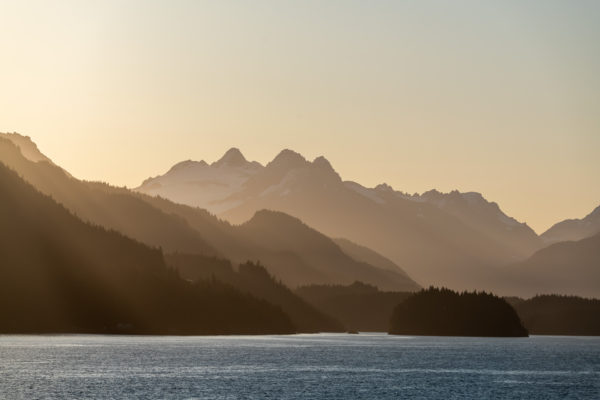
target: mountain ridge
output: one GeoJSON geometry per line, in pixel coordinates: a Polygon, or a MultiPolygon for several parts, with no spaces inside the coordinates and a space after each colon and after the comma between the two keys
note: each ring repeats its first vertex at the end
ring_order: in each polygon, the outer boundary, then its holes
{"type": "MultiPolygon", "coordinates": [[[[299,218],[305,223],[330,237],[343,237],[372,249],[406,268],[410,276],[420,282],[441,284],[460,289],[473,289],[478,287],[486,272],[480,269],[508,264],[524,259],[541,247],[540,239],[526,224],[522,224],[503,213],[496,203],[488,202],[481,194],[452,192],[447,194],[431,191],[415,196],[396,191],[390,185],[382,184],[370,189],[355,182],[343,181],[326,158],[321,156],[310,162],[300,154],[285,148],[270,162],[246,175],[233,190],[218,193],[208,202],[187,202],[192,205],[202,207],[235,224],[241,224],[251,219],[257,211],[265,209],[284,212],[299,218]],[[460,275],[474,276],[472,282],[462,286],[460,275]],[[437,254],[430,252],[435,247],[437,254]]],[[[159,188],[137,188],[141,192],[153,195],[160,195],[185,204],[185,197],[200,190],[197,186],[181,182],[171,182],[178,187],[178,194],[173,196],[159,188]]],[[[206,194],[213,187],[206,186],[201,190],[206,194]]],[[[222,182],[227,182],[232,176],[222,177],[222,182]]],[[[166,183],[169,177],[162,176],[166,183]]]]}
{"type": "MultiPolygon", "coordinates": [[[[23,158],[16,146],[6,139],[0,139],[0,158],[8,163],[39,189],[55,198],[84,219],[110,229],[114,229],[151,246],[160,247],[166,252],[175,252],[223,257],[240,264],[248,260],[261,260],[270,272],[290,286],[313,283],[334,283],[337,278],[317,273],[317,269],[339,268],[341,263],[356,264],[354,260],[332,250],[337,256],[332,259],[324,254],[308,262],[306,258],[288,248],[269,248],[263,244],[258,244],[243,235],[239,228],[223,221],[206,211],[175,203],[159,197],[152,197],[123,188],[112,187],[103,183],[79,181],[67,175],[57,167],[32,162],[23,158]]],[[[395,282],[407,281],[409,286],[403,284],[395,288],[404,290],[414,286],[399,268],[395,282]]],[[[268,235],[276,237],[272,227],[265,226],[257,235],[268,235]]],[[[381,275],[377,268],[364,264],[361,270],[370,269],[377,275],[381,275]]],[[[293,229],[294,220],[290,218],[288,226],[278,228],[285,230],[293,229]]],[[[389,285],[389,280],[379,279],[380,284],[389,285]]],[[[310,235],[317,236],[321,234],[313,230],[310,235]]]]}
{"type": "Polygon", "coordinates": [[[543,242],[547,245],[563,241],[574,241],[586,238],[600,232],[600,204],[594,210],[584,217],[580,219],[568,219],[557,223],[540,235],[543,242]]]}

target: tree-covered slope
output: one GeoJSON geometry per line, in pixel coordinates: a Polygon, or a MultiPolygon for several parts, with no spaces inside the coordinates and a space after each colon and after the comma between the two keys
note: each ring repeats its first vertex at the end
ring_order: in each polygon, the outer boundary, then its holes
{"type": "Polygon", "coordinates": [[[345,330],[344,326],[336,320],[308,303],[298,296],[282,283],[274,279],[262,265],[250,262],[242,263],[236,268],[227,260],[199,255],[179,254],[170,254],[165,256],[167,264],[177,270],[183,278],[193,281],[216,280],[229,285],[241,291],[270,302],[281,307],[284,312],[289,316],[298,332],[310,333],[319,332],[340,332],[345,330]]]}
{"type": "Polygon", "coordinates": [[[109,229],[113,229],[151,246],[161,247],[166,251],[184,251],[215,255],[218,253],[196,230],[192,229],[184,219],[164,212],[152,206],[123,188],[116,188],[105,184],[84,182],[74,178],[61,168],[45,160],[35,162],[24,157],[19,147],[10,140],[0,137],[0,161],[18,173],[26,181],[43,193],[49,195],[83,220],[109,229]]]}
{"type": "Polygon", "coordinates": [[[292,333],[294,328],[288,317],[277,307],[219,283],[202,281],[192,284],[180,278],[176,272],[166,267],[161,252],[130,239],[119,233],[84,223],[50,198],[38,192],[0,162],[0,333],[66,332],[165,334],[227,334],[292,333]]]}
{"type": "MultiPolygon", "coordinates": [[[[139,193],[98,182],[89,182],[77,180],[61,168],[48,161],[47,157],[33,160],[26,158],[15,143],[37,149],[29,139],[16,134],[0,138],[0,160],[15,170],[28,182],[42,192],[51,196],[82,219],[109,229],[113,229],[150,246],[161,247],[164,251],[225,257],[238,264],[249,260],[260,260],[270,273],[290,286],[313,283],[348,283],[345,274],[338,275],[335,271],[347,272],[353,269],[357,272],[368,274],[363,280],[382,283],[395,290],[403,290],[405,282],[413,282],[398,268],[398,273],[383,271],[363,263],[359,263],[339,251],[336,245],[330,247],[335,250],[318,258],[298,250],[306,247],[304,243],[289,242],[286,246],[271,246],[274,242],[263,242],[260,237],[273,237],[293,229],[298,225],[297,219],[287,218],[288,224],[264,224],[259,227],[252,225],[253,233],[248,237],[248,230],[220,220],[205,210],[174,203],[168,200],[139,193]],[[337,254],[334,261],[328,255],[337,254]],[[323,274],[325,268],[331,273],[323,274]],[[374,280],[368,279],[372,274],[374,280]]],[[[314,236],[323,236],[314,230],[314,236]]],[[[353,279],[362,279],[357,274],[353,279]]]]}

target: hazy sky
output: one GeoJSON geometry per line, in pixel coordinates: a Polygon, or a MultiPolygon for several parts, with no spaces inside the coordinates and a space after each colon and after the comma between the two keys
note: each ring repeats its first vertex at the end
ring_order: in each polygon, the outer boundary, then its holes
{"type": "Polygon", "coordinates": [[[371,187],[384,181],[401,191],[420,192],[430,189],[478,191],[501,206],[504,211],[541,232],[558,220],[584,216],[600,203],[600,1],[238,1],[0,1],[0,131],[15,131],[32,137],[42,151],[77,177],[136,187],[146,177],[163,173],[174,163],[186,159],[214,161],[231,146],[239,147],[249,159],[267,162],[283,148],[292,148],[310,159],[324,154],[343,177],[371,187]]]}

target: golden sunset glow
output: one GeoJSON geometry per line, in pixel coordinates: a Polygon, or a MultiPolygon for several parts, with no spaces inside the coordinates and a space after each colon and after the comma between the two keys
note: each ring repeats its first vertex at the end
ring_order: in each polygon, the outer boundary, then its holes
{"type": "Polygon", "coordinates": [[[564,218],[581,218],[597,206],[600,198],[600,91],[599,2],[582,2],[573,7],[567,2],[387,2],[288,2],[117,1],[97,2],[65,1],[0,2],[2,21],[0,77],[0,132],[15,131],[31,137],[46,155],[77,177],[136,187],[147,177],[164,173],[175,163],[186,159],[216,161],[229,147],[239,147],[248,159],[266,163],[284,148],[292,149],[311,159],[324,154],[342,177],[372,187],[385,181],[397,190],[413,193],[431,189],[481,192],[488,199],[497,202],[506,213],[533,227],[539,233],[564,218]]]}

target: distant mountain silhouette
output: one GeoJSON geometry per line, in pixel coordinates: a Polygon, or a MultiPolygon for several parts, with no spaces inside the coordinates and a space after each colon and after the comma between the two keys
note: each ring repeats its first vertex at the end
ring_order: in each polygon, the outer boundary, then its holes
{"type": "MultiPolygon", "coordinates": [[[[394,290],[415,290],[414,282],[399,268],[395,271],[382,271],[363,262],[358,262],[347,256],[329,239],[307,227],[302,235],[295,238],[287,234],[288,242],[267,243],[262,237],[278,238],[304,224],[294,218],[273,219],[272,223],[250,224],[240,227],[230,225],[204,210],[174,203],[158,197],[152,197],[102,183],[78,181],[58,167],[46,161],[32,162],[24,157],[11,140],[21,137],[12,135],[8,140],[0,138],[0,160],[15,170],[42,192],[50,195],[84,220],[117,231],[151,246],[160,247],[165,251],[225,257],[237,264],[250,260],[260,260],[270,272],[290,286],[314,283],[349,283],[357,279],[378,284],[394,290]],[[308,243],[304,244],[296,241],[305,240],[316,242],[310,238],[318,238],[331,253],[301,254],[297,252],[310,247],[308,243]]],[[[238,151],[231,150],[220,160],[212,164],[216,170],[253,166],[245,160],[238,151]]],[[[185,162],[180,166],[175,166],[172,170],[194,168],[195,162],[185,162]]]]}
{"type": "Polygon", "coordinates": [[[161,252],[126,237],[119,233],[84,223],[52,199],[40,193],[0,162],[0,274],[0,333],[40,333],[45,332],[92,333],[175,334],[255,334],[296,332],[287,315],[275,306],[215,281],[199,281],[193,284],[181,279],[175,271],[166,267],[161,252]]]}
{"type": "Polygon", "coordinates": [[[516,257],[520,258],[529,256],[542,247],[542,242],[536,233],[525,223],[521,223],[502,212],[497,203],[487,201],[480,193],[474,192],[461,193],[455,190],[449,193],[442,193],[435,190],[431,190],[420,195],[405,196],[415,201],[422,201],[427,202],[457,217],[464,223],[516,252],[516,257]]]}
{"type": "Polygon", "coordinates": [[[147,179],[136,191],[151,195],[159,195],[178,203],[204,208],[215,214],[236,205],[235,203],[220,204],[221,200],[240,190],[242,185],[253,175],[262,168],[261,164],[248,162],[238,149],[230,149],[221,159],[209,165],[203,161],[183,161],[172,167],[165,175],[147,179]]]}
{"type": "Polygon", "coordinates": [[[571,219],[565,220],[554,225],[540,236],[541,238],[546,245],[564,241],[577,241],[594,235],[600,232],[600,205],[592,211],[592,212],[582,219],[571,219]]]}
{"type": "Polygon", "coordinates": [[[335,285],[313,285],[300,287],[295,291],[305,300],[319,309],[339,319],[350,331],[373,332],[388,332],[390,321],[394,308],[401,302],[413,294],[409,292],[395,292],[379,291],[376,287],[359,282],[347,286],[335,285]]]}
{"type": "Polygon", "coordinates": [[[334,283],[349,284],[357,280],[376,285],[385,290],[392,289],[410,291],[419,289],[418,285],[411,279],[397,266],[389,268],[379,268],[362,261],[358,261],[344,252],[333,240],[306,225],[296,218],[280,212],[263,210],[258,212],[247,222],[239,226],[238,232],[245,241],[276,252],[291,251],[299,255],[303,262],[309,266],[315,275],[309,280],[303,278],[304,269],[296,271],[281,271],[276,275],[284,277],[293,274],[296,278],[289,278],[290,284],[294,286],[312,283],[334,283]]]}
{"type": "Polygon", "coordinates": [[[530,228],[505,215],[495,203],[489,203],[478,194],[454,192],[446,195],[432,192],[419,196],[409,196],[383,185],[370,189],[353,182],[344,182],[324,157],[318,157],[312,163],[291,150],[284,150],[265,166],[256,163],[238,162],[236,167],[225,168],[207,164],[179,169],[176,176],[172,172],[145,182],[137,191],[165,197],[191,205],[205,208],[234,223],[244,223],[262,209],[277,210],[297,217],[310,226],[331,237],[343,237],[374,250],[406,269],[410,276],[425,284],[433,282],[456,288],[485,288],[489,283],[490,268],[506,265],[527,257],[540,246],[539,239],[530,228]]]}
{"type": "Polygon", "coordinates": [[[523,327],[515,310],[503,299],[493,295],[482,292],[467,292],[459,293],[446,289],[429,288],[413,294],[395,308],[391,321],[390,333],[405,335],[460,336],[505,337],[515,337],[528,336],[528,331],[523,327]]]}
{"type": "Polygon", "coordinates": [[[235,270],[229,261],[212,257],[184,254],[170,254],[165,257],[168,264],[177,270],[183,278],[193,281],[203,281],[215,279],[228,285],[279,306],[291,319],[298,332],[308,333],[321,332],[341,332],[346,330],[342,324],[307,303],[280,282],[276,281],[261,265],[249,262],[241,264],[235,270]]]}
{"type": "Polygon", "coordinates": [[[556,243],[540,250],[526,260],[506,268],[511,280],[504,285],[512,289],[509,293],[527,297],[541,293],[553,293],[565,295],[577,295],[588,297],[600,298],[600,233],[591,237],[577,241],[556,243]]]}
{"type": "MultiPolygon", "coordinates": [[[[376,267],[393,271],[400,271],[405,274],[397,264],[371,249],[353,242],[347,239],[342,238],[338,238],[333,240],[340,248],[345,253],[357,261],[364,262],[376,267]]],[[[411,291],[420,289],[420,287],[416,282],[412,288],[407,288],[411,291]]],[[[407,278],[411,278],[406,275],[407,278]]]]}

